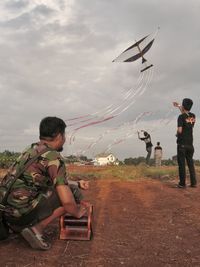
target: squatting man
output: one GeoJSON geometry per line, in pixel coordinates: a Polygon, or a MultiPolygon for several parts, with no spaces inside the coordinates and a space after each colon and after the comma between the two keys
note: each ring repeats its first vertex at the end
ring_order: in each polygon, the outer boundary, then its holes
{"type": "Polygon", "coordinates": [[[46,250],[50,248],[50,244],[45,239],[43,234],[44,230],[52,221],[66,213],[68,213],[77,218],[79,218],[86,214],[87,210],[87,206],[79,189],[88,189],[89,185],[88,181],[81,180],[77,183],[68,181],[66,171],[65,163],[60,153],[63,149],[63,146],[65,142],[65,132],[66,124],[62,119],[55,117],[45,117],[40,123],[39,129],[40,135],[40,141],[32,144],[27,148],[23,152],[16,162],[9,171],[10,172],[15,173],[26,164],[26,162],[45,149],[45,152],[38,157],[38,159],[27,168],[24,172],[15,182],[9,192],[7,200],[7,205],[9,212],[4,212],[4,218],[10,229],[16,232],[19,232],[32,248],[37,249],[46,250]]]}

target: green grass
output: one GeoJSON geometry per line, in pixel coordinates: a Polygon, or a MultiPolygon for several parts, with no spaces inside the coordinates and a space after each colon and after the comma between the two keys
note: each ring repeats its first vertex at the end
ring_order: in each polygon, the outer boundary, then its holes
{"type": "Polygon", "coordinates": [[[178,168],[175,166],[171,166],[169,167],[152,167],[144,169],[144,175],[145,177],[158,178],[165,178],[163,177],[167,178],[167,176],[170,178],[176,177],[178,174],[178,168]]]}
{"type": "Polygon", "coordinates": [[[169,177],[169,179],[174,177],[178,175],[177,168],[177,166],[163,167],[158,168],[154,167],[149,167],[143,164],[136,166],[112,166],[102,167],[102,169],[98,167],[97,169],[93,168],[93,169],[83,173],[79,170],[79,173],[74,172],[69,175],[73,178],[86,179],[90,180],[91,179],[102,179],[113,178],[123,180],[132,180],[142,178],[160,178],[165,177],[165,178],[169,177]]]}
{"type": "MultiPolygon", "coordinates": [[[[178,176],[178,167],[176,166],[163,166],[159,168],[153,167],[154,166],[149,167],[144,164],[140,164],[142,165],[134,166],[133,165],[129,166],[126,165],[118,166],[94,167],[85,171],[83,168],[83,173],[80,168],[79,171],[74,170],[74,171],[69,172],[69,178],[74,180],[81,179],[91,180],[96,179],[108,179],[114,178],[112,179],[127,180],[131,180],[144,178],[148,178],[166,180],[173,179],[178,176]]],[[[196,165],[195,169],[196,169],[197,178],[200,177],[200,167],[196,165]]],[[[0,180],[5,175],[6,171],[7,170],[1,170],[0,175],[0,180]]],[[[188,169],[187,171],[187,176],[188,174],[188,169]]]]}

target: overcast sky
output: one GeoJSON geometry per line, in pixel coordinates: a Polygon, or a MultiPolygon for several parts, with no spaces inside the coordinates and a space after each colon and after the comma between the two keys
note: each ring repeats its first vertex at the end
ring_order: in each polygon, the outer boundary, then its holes
{"type": "MultiPolygon", "coordinates": [[[[147,129],[152,137],[153,144],[160,140],[163,149],[165,159],[176,154],[176,118],[180,112],[171,106],[173,101],[181,102],[183,98],[188,97],[194,100],[193,112],[197,114],[197,122],[194,130],[195,148],[195,159],[200,158],[199,86],[200,82],[199,68],[200,58],[200,1],[194,0],[136,0],[8,0],[0,1],[0,104],[1,108],[0,117],[0,151],[7,149],[14,151],[20,151],[29,144],[38,140],[38,126],[41,119],[46,116],[57,116],[65,120],[99,112],[97,117],[90,116],[91,121],[101,120],[106,117],[102,113],[108,106],[128,108],[113,119],[78,130],[70,145],[67,140],[64,151],[65,155],[84,152],[86,156],[91,157],[108,149],[121,159],[146,155],[144,143],[137,139],[136,130],[147,129]],[[113,59],[117,57],[120,53],[135,42],[148,34],[155,33],[158,27],[160,28],[152,47],[145,56],[150,64],[154,65],[140,81],[141,60],[130,63],[112,63],[113,59]],[[133,96],[138,87],[139,82],[142,89],[133,96]],[[138,122],[134,123],[135,118],[139,118],[138,122]],[[126,98],[130,92],[130,100],[126,98]],[[148,73],[152,74],[151,78],[148,73]]],[[[67,127],[68,137],[73,133],[73,127],[67,127]]],[[[77,119],[77,128],[82,125],[77,119]]]]}

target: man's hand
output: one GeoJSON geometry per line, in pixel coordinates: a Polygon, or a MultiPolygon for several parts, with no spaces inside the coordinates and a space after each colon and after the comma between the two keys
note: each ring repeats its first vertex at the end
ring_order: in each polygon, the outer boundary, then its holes
{"type": "Polygon", "coordinates": [[[177,102],[173,102],[174,107],[178,107],[181,113],[184,113],[184,110],[182,106],[177,102]]]}
{"type": "Polygon", "coordinates": [[[89,189],[89,181],[81,180],[80,179],[79,184],[80,189],[86,190],[89,189]]]}
{"type": "Polygon", "coordinates": [[[80,205],[79,209],[78,218],[80,218],[85,215],[87,214],[87,207],[83,205],[80,205]]]}
{"type": "Polygon", "coordinates": [[[58,194],[58,196],[61,202],[65,212],[68,213],[77,218],[81,218],[83,215],[87,214],[87,210],[88,210],[86,206],[82,204],[81,205],[77,205],[77,204],[75,201],[74,197],[70,188],[66,185],[57,185],[56,188],[56,190],[58,194]]]}
{"type": "Polygon", "coordinates": [[[180,104],[177,102],[173,102],[174,107],[180,107],[180,104]]]}

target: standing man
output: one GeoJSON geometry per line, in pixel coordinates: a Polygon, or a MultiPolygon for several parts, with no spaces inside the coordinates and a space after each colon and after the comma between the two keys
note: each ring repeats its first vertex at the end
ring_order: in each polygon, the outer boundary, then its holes
{"type": "Polygon", "coordinates": [[[160,146],[160,142],[157,142],[157,145],[154,149],[154,153],[155,165],[156,167],[160,167],[161,166],[162,154],[162,147],[160,146]]]}
{"type": "Polygon", "coordinates": [[[147,155],[146,158],[146,164],[149,165],[150,161],[150,159],[152,151],[152,146],[153,146],[151,141],[151,137],[149,133],[143,130],[140,131],[143,132],[144,136],[145,137],[140,137],[140,134],[138,130],[138,138],[143,141],[145,142],[146,146],[147,155]]]}
{"type": "Polygon", "coordinates": [[[176,102],[172,102],[174,106],[179,108],[181,112],[181,115],[179,115],[177,123],[178,123],[177,134],[177,157],[179,168],[179,181],[180,179],[178,186],[180,188],[185,188],[186,186],[186,175],[185,160],[187,161],[188,169],[189,167],[190,179],[190,186],[195,188],[197,183],[196,178],[194,165],[193,158],[194,151],[193,142],[193,129],[195,122],[195,114],[191,113],[190,111],[194,102],[190,99],[188,98],[184,98],[181,105],[176,102]]]}
{"type": "MultiPolygon", "coordinates": [[[[65,213],[68,213],[77,218],[79,218],[86,214],[87,210],[86,206],[82,203],[82,196],[79,189],[88,189],[89,186],[87,181],[81,180],[75,185],[70,183],[67,178],[65,163],[60,153],[63,149],[65,141],[65,132],[66,124],[62,119],[55,117],[45,117],[40,123],[39,131],[40,139],[38,142],[32,144],[27,148],[23,152],[9,172],[14,174],[23,168],[29,161],[40,153],[40,155],[22,174],[14,183],[9,191],[6,206],[5,219],[11,229],[18,232],[19,231],[23,237],[29,244],[34,249],[46,250],[50,248],[50,244],[43,238],[43,233],[48,224],[65,213]]],[[[9,184],[12,177],[8,175],[2,182],[5,185],[9,184]]]]}

